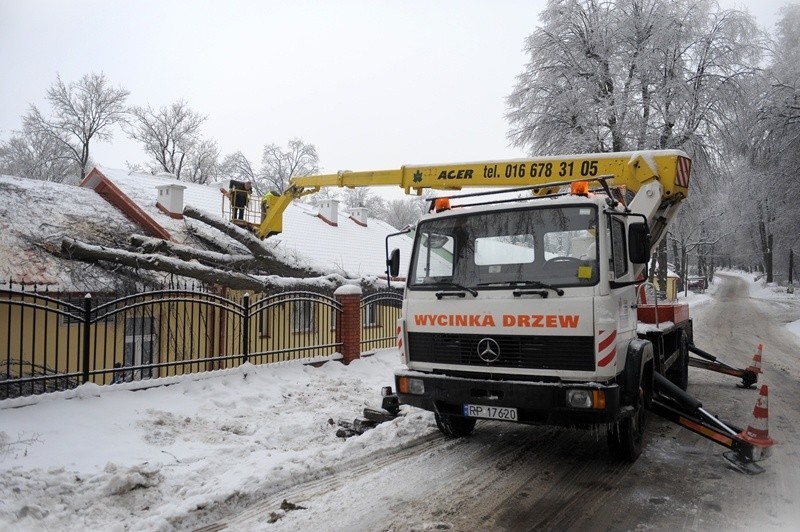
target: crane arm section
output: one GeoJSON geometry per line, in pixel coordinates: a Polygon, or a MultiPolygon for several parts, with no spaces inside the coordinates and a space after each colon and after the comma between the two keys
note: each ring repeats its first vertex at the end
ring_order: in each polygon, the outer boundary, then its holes
{"type": "Polygon", "coordinates": [[[612,186],[624,186],[636,193],[647,183],[658,182],[657,209],[647,218],[668,210],[687,196],[691,161],[684,152],[677,150],[650,150],[642,151],[553,156],[518,159],[434,165],[409,165],[393,170],[342,172],[324,175],[296,177],[291,180],[289,189],[277,201],[271,202],[268,214],[257,231],[261,239],[282,230],[282,213],[292,200],[318,191],[322,187],[342,187],[399,186],[408,194],[421,194],[424,189],[455,190],[471,187],[489,188],[494,187],[518,187],[543,185],[537,193],[542,195],[557,192],[556,184],[604,176],[612,186]]]}

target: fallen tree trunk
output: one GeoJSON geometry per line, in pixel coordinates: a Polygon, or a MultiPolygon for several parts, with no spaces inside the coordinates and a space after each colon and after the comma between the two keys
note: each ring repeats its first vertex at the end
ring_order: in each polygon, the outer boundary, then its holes
{"type": "Polygon", "coordinates": [[[151,254],[156,253],[174,256],[186,261],[195,260],[210,266],[226,266],[238,268],[251,269],[257,267],[257,261],[252,255],[238,254],[228,254],[198,249],[168,241],[134,234],[129,239],[130,243],[144,253],[151,254]]]}
{"type": "Polygon", "coordinates": [[[291,289],[295,290],[312,289],[320,289],[333,290],[352,281],[338,274],[312,277],[290,277],[274,275],[258,276],[224,270],[193,262],[187,262],[180,259],[156,254],[136,253],[120,249],[88,244],[65,236],[61,243],[61,255],[67,258],[87,262],[103,261],[138,269],[171,274],[195,279],[207,284],[224,286],[236,290],[243,290],[255,292],[264,292],[291,289]]]}
{"type": "Polygon", "coordinates": [[[95,261],[100,260],[139,269],[167,273],[196,279],[210,285],[214,284],[228,287],[232,289],[258,291],[266,291],[277,286],[267,278],[261,278],[242,273],[224,270],[194,262],[189,262],[179,259],[156,254],[150,254],[138,253],[112,248],[87,244],[71,238],[63,238],[61,246],[62,254],[69,258],[85,261],[95,261]]]}

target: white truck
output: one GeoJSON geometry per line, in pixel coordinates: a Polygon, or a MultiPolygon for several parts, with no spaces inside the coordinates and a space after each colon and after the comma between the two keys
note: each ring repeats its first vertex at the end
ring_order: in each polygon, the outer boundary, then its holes
{"type": "MultiPolygon", "coordinates": [[[[688,192],[691,161],[681,151],[646,151],[581,155],[434,167],[406,167],[409,172],[451,180],[474,179],[497,186],[505,180],[528,183],[511,198],[482,193],[435,199],[430,213],[415,226],[414,246],[407,275],[402,317],[398,325],[398,343],[405,368],[395,373],[398,402],[433,411],[439,429],[449,437],[469,436],[479,419],[577,427],[606,427],[610,453],[620,460],[635,461],[641,453],[646,408],[734,450],[737,460],[748,463],[765,458],[767,451],[736,435],[743,431],[708,414],[696,400],[686,394],[690,349],[704,357],[705,368],[730,368],[692,345],[692,327],[687,305],[643,304],[640,289],[648,260],[688,192]]],[[[746,385],[756,382],[756,373],[732,368],[746,385]]],[[[398,253],[387,259],[390,275],[397,276],[398,253]]]]}
{"type": "MultiPolygon", "coordinates": [[[[744,386],[755,384],[759,368],[736,369],[694,346],[687,305],[645,302],[643,287],[648,259],[688,194],[691,160],[683,151],[661,150],[560,156],[458,164],[407,166],[390,170],[351,172],[294,178],[284,195],[269,198],[268,209],[254,231],[263,239],[282,230],[282,212],[292,200],[328,186],[348,187],[400,185],[407,193],[479,187],[493,191],[438,198],[414,228],[414,245],[406,280],[402,315],[397,328],[399,347],[404,368],[395,375],[397,393],[388,400],[433,411],[440,431],[453,438],[471,434],[478,418],[575,427],[606,427],[611,455],[632,462],[640,456],[647,409],[732,450],[730,459],[753,473],[756,461],[768,456],[771,439],[750,437],[742,430],[707,413],[700,402],[685,393],[690,365],[740,377],[744,386]]],[[[399,278],[399,251],[387,252],[387,275],[399,278]]]]}

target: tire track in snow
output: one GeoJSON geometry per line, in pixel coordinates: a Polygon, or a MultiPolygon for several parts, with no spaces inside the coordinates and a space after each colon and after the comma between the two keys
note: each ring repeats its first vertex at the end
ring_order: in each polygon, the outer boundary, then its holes
{"type": "Polygon", "coordinates": [[[423,437],[398,447],[382,450],[372,454],[366,464],[359,465],[351,469],[341,469],[348,466],[340,462],[334,472],[307,482],[303,482],[282,490],[277,494],[260,502],[237,515],[227,519],[223,519],[215,523],[194,529],[198,532],[214,532],[227,529],[236,530],[247,530],[248,525],[267,522],[271,514],[280,508],[282,501],[288,500],[298,504],[302,504],[327,492],[340,489],[354,478],[377,471],[413,456],[445,446],[451,442],[438,432],[433,432],[423,437]]]}

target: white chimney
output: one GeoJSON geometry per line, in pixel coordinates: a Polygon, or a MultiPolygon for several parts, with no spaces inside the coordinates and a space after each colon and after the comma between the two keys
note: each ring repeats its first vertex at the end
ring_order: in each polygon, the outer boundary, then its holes
{"type": "Polygon", "coordinates": [[[184,191],[187,187],[183,185],[172,184],[162,185],[156,187],[158,191],[157,207],[171,217],[177,219],[183,219],[184,197],[184,191]]]}
{"type": "Polygon", "coordinates": [[[358,207],[349,209],[350,214],[350,218],[355,222],[360,225],[366,227],[368,219],[367,208],[363,207],[358,207]]]}
{"type": "Polygon", "coordinates": [[[334,199],[327,199],[319,202],[318,207],[318,216],[324,220],[327,223],[333,226],[338,226],[338,209],[339,201],[334,199]]]}

